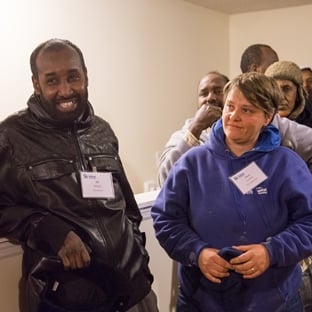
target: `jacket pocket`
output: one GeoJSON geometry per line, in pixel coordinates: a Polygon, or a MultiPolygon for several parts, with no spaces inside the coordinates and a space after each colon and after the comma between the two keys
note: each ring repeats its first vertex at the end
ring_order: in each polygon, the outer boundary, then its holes
{"type": "Polygon", "coordinates": [[[37,163],[32,164],[27,166],[27,168],[30,173],[31,179],[36,181],[42,180],[46,180],[59,178],[63,176],[69,175],[75,171],[74,161],[72,160],[60,159],[56,159],[52,160],[48,160],[37,163]]]}
{"type": "Polygon", "coordinates": [[[101,155],[91,155],[87,156],[88,161],[90,166],[90,169],[96,169],[96,171],[107,172],[116,172],[121,171],[121,165],[119,160],[117,156],[100,154],[101,155]]]}

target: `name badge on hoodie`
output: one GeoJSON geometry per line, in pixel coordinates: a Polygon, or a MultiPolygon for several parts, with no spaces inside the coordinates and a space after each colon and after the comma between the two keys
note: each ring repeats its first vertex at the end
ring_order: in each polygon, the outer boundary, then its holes
{"type": "Polygon", "coordinates": [[[83,198],[114,198],[115,196],[113,184],[112,174],[109,172],[80,172],[81,181],[82,193],[83,198]]]}
{"type": "Polygon", "coordinates": [[[254,161],[247,166],[229,178],[243,194],[245,194],[249,192],[268,178],[265,174],[258,166],[254,161]]]}

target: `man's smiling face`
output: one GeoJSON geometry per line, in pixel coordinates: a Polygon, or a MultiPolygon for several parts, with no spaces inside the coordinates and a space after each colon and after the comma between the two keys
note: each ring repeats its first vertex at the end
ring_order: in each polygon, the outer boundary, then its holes
{"type": "Polygon", "coordinates": [[[36,62],[38,76],[33,78],[33,84],[36,94],[40,96],[41,101],[44,108],[54,119],[67,122],[71,122],[78,118],[84,111],[87,105],[88,94],[87,90],[88,84],[87,72],[83,68],[79,54],[70,46],[64,46],[57,49],[44,49],[40,51],[37,57],[36,62]]]}

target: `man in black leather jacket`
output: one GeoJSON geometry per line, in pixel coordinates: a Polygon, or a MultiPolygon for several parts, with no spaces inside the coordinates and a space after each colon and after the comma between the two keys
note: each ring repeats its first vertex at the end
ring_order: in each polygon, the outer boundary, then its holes
{"type": "Polygon", "coordinates": [[[144,234],[138,229],[142,218],[118,155],[118,141],[108,123],[99,117],[94,115],[92,107],[88,100],[88,82],[87,71],[82,53],[79,48],[67,40],[51,39],[38,46],[33,52],[30,59],[34,92],[28,101],[28,108],[7,118],[0,125],[0,235],[22,245],[24,251],[23,258],[22,277],[20,283],[20,312],[57,312],[86,311],[90,312],[139,311],[153,312],[157,310],[156,298],[151,289],[153,278],[148,267],[149,256],[145,248],[144,234]]]}

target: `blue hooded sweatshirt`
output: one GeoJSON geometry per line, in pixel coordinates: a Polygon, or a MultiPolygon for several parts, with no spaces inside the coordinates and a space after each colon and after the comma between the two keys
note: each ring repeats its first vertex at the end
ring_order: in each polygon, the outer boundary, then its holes
{"type": "Polygon", "coordinates": [[[301,271],[299,261],[312,254],[312,176],[303,160],[291,150],[280,146],[280,138],[277,127],[270,125],[263,130],[254,148],[238,157],[230,152],[224,141],[224,134],[221,120],[218,120],[212,129],[210,140],[204,145],[191,149],[178,160],[172,168],[151,210],[157,239],[170,257],[179,262],[179,279],[180,289],[183,294],[188,312],[198,311],[202,312],[223,311],[239,312],[252,311],[256,312],[271,311],[277,312],[284,308],[286,301],[298,291],[301,281],[301,271]],[[270,266],[263,274],[253,279],[243,279],[241,275],[233,272],[219,284],[213,283],[204,277],[197,264],[201,250],[206,247],[220,249],[227,246],[255,244],[263,243],[269,252],[270,266]],[[242,192],[230,178],[251,163],[255,163],[268,178],[247,192],[242,192]]]}

